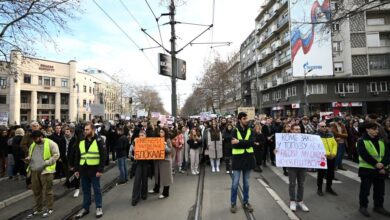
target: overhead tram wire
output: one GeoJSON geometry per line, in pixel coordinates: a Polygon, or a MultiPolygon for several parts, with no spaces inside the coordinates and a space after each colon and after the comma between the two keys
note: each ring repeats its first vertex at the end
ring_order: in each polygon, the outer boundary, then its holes
{"type": "Polygon", "coordinates": [[[159,17],[158,19],[154,12],[149,3],[147,0],[145,0],[145,1],[147,5],[154,17],[157,24],[158,29],[159,33],[160,41],[161,41],[162,49],[164,52],[165,53],[167,52],[164,49],[164,43],[163,41],[161,32],[159,22],[159,17]]]}
{"type": "Polygon", "coordinates": [[[146,55],[141,49],[141,48],[130,36],[126,31],[124,31],[122,27],[106,12],[96,1],[97,0],[93,0],[94,4],[105,14],[124,35],[136,46],[138,50],[140,50],[152,66],[155,70],[157,69],[154,65],[152,61],[146,55]]]}

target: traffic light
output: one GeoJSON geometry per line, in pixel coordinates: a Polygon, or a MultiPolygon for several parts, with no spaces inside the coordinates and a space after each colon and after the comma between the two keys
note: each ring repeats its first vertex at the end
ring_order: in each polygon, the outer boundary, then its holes
{"type": "Polygon", "coordinates": [[[132,104],[133,101],[131,96],[129,99],[129,104],[132,104]]]}

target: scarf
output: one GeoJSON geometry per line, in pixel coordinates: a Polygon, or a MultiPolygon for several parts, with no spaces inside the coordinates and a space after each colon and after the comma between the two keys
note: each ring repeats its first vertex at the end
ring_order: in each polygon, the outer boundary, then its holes
{"type": "Polygon", "coordinates": [[[214,129],[212,126],[210,129],[210,135],[211,141],[220,141],[220,132],[218,128],[214,129]]]}

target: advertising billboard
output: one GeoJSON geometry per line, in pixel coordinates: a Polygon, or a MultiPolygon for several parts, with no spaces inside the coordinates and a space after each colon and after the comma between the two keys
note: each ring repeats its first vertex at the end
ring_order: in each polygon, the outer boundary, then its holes
{"type": "Polygon", "coordinates": [[[291,49],[291,55],[293,74],[294,77],[306,76],[324,76],[333,75],[332,41],[331,36],[331,31],[329,23],[331,16],[330,0],[289,0],[291,25],[290,23],[291,49]]]}
{"type": "MultiPolygon", "coordinates": [[[[172,77],[172,60],[170,55],[159,53],[158,56],[158,62],[159,74],[162,75],[172,77]]],[[[186,80],[186,61],[176,58],[177,67],[176,76],[177,79],[186,80]]]]}

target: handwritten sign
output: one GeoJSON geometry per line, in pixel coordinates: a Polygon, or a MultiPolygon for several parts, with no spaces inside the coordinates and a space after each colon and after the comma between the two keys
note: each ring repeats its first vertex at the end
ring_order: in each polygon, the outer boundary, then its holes
{"type": "Polygon", "coordinates": [[[165,158],[165,146],[164,139],[162,138],[139,138],[135,139],[135,145],[134,152],[135,160],[164,160],[165,158]]]}
{"type": "Polygon", "coordinates": [[[238,113],[243,112],[245,112],[247,114],[247,118],[250,120],[254,120],[255,118],[255,107],[239,107],[238,109],[238,113]]]}
{"type": "Polygon", "coordinates": [[[321,139],[318,135],[313,135],[297,133],[276,133],[276,163],[277,167],[289,167],[306,168],[327,169],[327,165],[326,154],[324,146],[321,139]]]}

